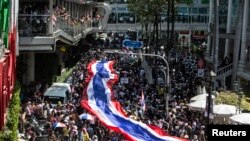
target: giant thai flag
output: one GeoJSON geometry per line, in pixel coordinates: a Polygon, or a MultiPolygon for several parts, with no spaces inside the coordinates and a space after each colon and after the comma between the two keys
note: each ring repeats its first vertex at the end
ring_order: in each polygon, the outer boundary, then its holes
{"type": "Polygon", "coordinates": [[[126,139],[130,141],[184,141],[184,139],[177,138],[175,137],[169,136],[159,128],[156,126],[151,125],[147,125],[141,122],[132,119],[126,116],[123,110],[118,102],[113,100],[112,93],[112,85],[118,80],[118,76],[114,72],[113,67],[114,61],[92,61],[88,66],[88,70],[89,76],[86,80],[87,84],[86,88],[83,93],[83,98],[81,102],[81,106],[83,107],[93,114],[96,115],[103,125],[110,129],[123,134],[126,139]]]}

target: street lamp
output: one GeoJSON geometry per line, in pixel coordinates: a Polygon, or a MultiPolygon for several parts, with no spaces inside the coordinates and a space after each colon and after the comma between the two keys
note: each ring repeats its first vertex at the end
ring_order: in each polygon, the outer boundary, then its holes
{"type": "Polygon", "coordinates": [[[207,102],[207,125],[209,125],[210,121],[210,116],[212,112],[211,111],[213,107],[211,106],[213,105],[212,100],[212,90],[213,92],[212,87],[213,85],[212,84],[214,80],[214,79],[216,76],[216,74],[211,70],[209,75],[210,77],[210,92],[208,93],[207,102]]]}
{"type": "Polygon", "coordinates": [[[238,108],[236,112],[236,113],[240,113],[241,111],[241,102],[244,95],[244,92],[243,92],[241,87],[239,85],[237,81],[235,81],[234,84],[234,90],[238,97],[238,101],[237,105],[238,103],[238,108]]]}

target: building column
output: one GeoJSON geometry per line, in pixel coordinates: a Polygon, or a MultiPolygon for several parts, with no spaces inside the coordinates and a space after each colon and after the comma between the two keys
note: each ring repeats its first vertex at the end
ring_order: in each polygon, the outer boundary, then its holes
{"type": "Polygon", "coordinates": [[[211,54],[209,53],[213,50],[212,48],[211,39],[212,41],[211,34],[212,36],[211,26],[214,22],[214,18],[213,18],[214,16],[213,11],[214,3],[213,5],[214,1],[215,0],[210,0],[209,9],[209,18],[208,31],[209,35],[208,36],[207,43],[206,54],[209,58],[212,56],[209,56],[213,54],[211,52],[211,54]]]}
{"type": "Polygon", "coordinates": [[[188,52],[191,52],[191,38],[192,32],[191,25],[189,31],[188,45],[188,52]]]}
{"type": "Polygon", "coordinates": [[[246,35],[248,23],[248,12],[249,4],[249,0],[244,0],[244,7],[243,20],[242,31],[241,35],[242,33],[241,40],[241,47],[240,58],[238,68],[239,71],[243,71],[245,62],[246,62],[246,50],[245,52],[246,48],[246,35]]]}
{"type": "MultiPolygon", "coordinates": [[[[229,0],[228,2],[228,6],[227,21],[227,26],[226,33],[231,33],[231,26],[232,12],[232,1],[234,0],[229,0]]],[[[227,37],[225,45],[225,49],[224,56],[228,56],[229,54],[229,41],[230,41],[227,37]]]]}
{"type": "Polygon", "coordinates": [[[49,23],[46,24],[50,24],[46,26],[48,27],[47,34],[53,34],[53,12],[54,14],[53,6],[53,2],[54,4],[53,0],[49,0],[49,5],[50,17],[51,21],[50,19],[49,23]]]}
{"type": "Polygon", "coordinates": [[[28,65],[26,77],[25,80],[26,78],[26,84],[31,84],[29,83],[35,81],[35,53],[33,52],[31,52],[27,54],[27,65],[28,65]]]}
{"type": "Polygon", "coordinates": [[[239,59],[239,54],[241,42],[242,31],[243,25],[242,27],[243,23],[243,18],[244,6],[244,2],[245,1],[241,0],[237,2],[239,2],[239,4],[237,8],[238,9],[237,16],[237,23],[235,29],[238,29],[235,32],[234,44],[233,51],[233,63],[231,84],[231,86],[232,88],[235,81],[236,79],[237,81],[237,76],[239,60],[238,57],[239,59]]]}

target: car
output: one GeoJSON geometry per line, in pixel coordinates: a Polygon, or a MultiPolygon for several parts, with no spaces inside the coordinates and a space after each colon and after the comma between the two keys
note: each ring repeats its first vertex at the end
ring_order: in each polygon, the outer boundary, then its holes
{"type": "Polygon", "coordinates": [[[67,103],[71,97],[71,88],[70,84],[66,83],[53,83],[52,86],[51,86],[45,91],[44,98],[43,100],[51,103],[53,107],[54,106],[55,106],[60,103],[63,104],[67,103]]]}

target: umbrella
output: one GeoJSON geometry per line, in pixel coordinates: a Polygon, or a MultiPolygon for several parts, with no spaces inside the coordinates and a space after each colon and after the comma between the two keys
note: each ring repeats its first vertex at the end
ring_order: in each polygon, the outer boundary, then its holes
{"type": "MultiPolygon", "coordinates": [[[[201,94],[196,96],[195,96],[190,99],[192,102],[195,101],[199,101],[206,100],[208,95],[209,94],[201,94]]],[[[213,100],[215,96],[214,95],[210,96],[212,97],[213,100]]]]}
{"type": "Polygon", "coordinates": [[[86,120],[93,120],[93,116],[87,113],[82,113],[84,114],[79,115],[79,118],[83,120],[83,119],[86,120]]]}
{"type": "Polygon", "coordinates": [[[237,114],[237,107],[233,105],[220,104],[218,105],[214,105],[213,109],[213,113],[217,115],[225,115],[223,116],[228,115],[233,115],[237,114]]]}
{"type": "Polygon", "coordinates": [[[206,100],[202,100],[198,101],[192,102],[186,105],[188,106],[190,110],[197,111],[203,111],[206,107],[206,100]]]}
{"type": "Polygon", "coordinates": [[[230,117],[229,119],[233,121],[241,124],[245,124],[250,125],[250,113],[240,113],[242,114],[235,115],[230,117]]]}
{"type": "Polygon", "coordinates": [[[63,123],[59,122],[58,122],[53,125],[55,129],[56,128],[62,128],[67,126],[63,123]]]}

